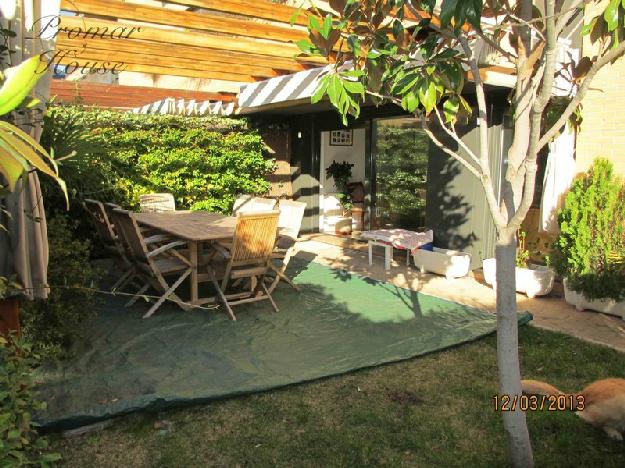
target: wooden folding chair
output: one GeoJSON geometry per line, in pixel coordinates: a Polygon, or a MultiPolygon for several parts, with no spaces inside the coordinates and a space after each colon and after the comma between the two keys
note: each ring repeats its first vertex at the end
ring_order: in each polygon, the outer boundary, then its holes
{"type": "Polygon", "coordinates": [[[154,193],[150,194],[139,195],[140,208],[142,212],[160,212],[175,211],[175,200],[172,194],[168,193],[154,193]]]}
{"type": "Polygon", "coordinates": [[[302,223],[306,207],[306,203],[289,200],[280,200],[279,205],[280,216],[278,222],[278,230],[279,234],[277,240],[272,256],[271,268],[276,275],[269,288],[270,293],[276,288],[280,280],[284,281],[299,292],[299,288],[285,273],[287,267],[294,250],[302,223]],[[276,266],[274,261],[279,261],[280,265],[276,266]]]}
{"type": "Polygon", "coordinates": [[[136,270],[133,263],[129,259],[122,241],[110,220],[109,215],[105,206],[102,202],[91,199],[85,199],[83,205],[93,218],[96,229],[103,243],[104,249],[115,258],[119,267],[124,272],[110,289],[113,291],[121,289],[136,277],[136,270]]]}
{"type": "Polygon", "coordinates": [[[113,221],[132,254],[132,258],[138,274],[146,282],[125,306],[131,306],[151,286],[158,291],[161,296],[153,306],[144,314],[143,318],[147,318],[154,314],[164,301],[170,298],[184,310],[188,310],[190,306],[185,303],[174,292],[192,272],[192,263],[174,249],[187,243],[182,241],[168,242],[162,246],[162,238],[157,239],[153,242],[146,242],[135,220],[128,211],[117,209],[113,212],[113,221]],[[164,278],[174,276],[176,280],[170,285],[164,278]],[[157,244],[153,250],[147,246],[151,243],[157,244]]]}
{"type": "Polygon", "coordinates": [[[219,299],[224,305],[232,320],[237,320],[231,307],[239,304],[264,300],[269,300],[275,311],[279,310],[264,282],[265,277],[271,268],[271,257],[276,239],[279,212],[275,211],[252,213],[239,213],[231,246],[228,250],[217,243],[212,246],[221,252],[225,260],[220,265],[217,261],[207,264],[206,269],[210,280],[216,289],[219,299]],[[246,282],[241,280],[249,280],[249,289],[241,292],[227,292],[234,282],[246,282]]]}

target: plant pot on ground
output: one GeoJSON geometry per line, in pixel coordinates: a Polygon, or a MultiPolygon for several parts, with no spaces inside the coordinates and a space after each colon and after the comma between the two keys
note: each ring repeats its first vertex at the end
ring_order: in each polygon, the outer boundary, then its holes
{"type": "MultiPolygon", "coordinates": [[[[525,246],[525,242],[526,234],[520,230],[517,236],[518,241],[515,274],[516,291],[524,293],[530,298],[549,294],[552,290],[555,277],[555,271],[547,266],[540,265],[529,263],[529,252],[525,246]]],[[[483,260],[483,271],[485,282],[496,289],[496,258],[491,258],[483,260]]]]}
{"type": "Polygon", "coordinates": [[[19,289],[19,285],[12,283],[4,277],[0,277],[0,336],[8,337],[12,333],[13,333],[20,337],[21,332],[20,321],[20,314],[19,299],[15,294],[15,290],[19,289]]]}
{"type": "Polygon", "coordinates": [[[20,309],[19,308],[19,300],[15,296],[10,298],[0,299],[0,336],[8,337],[12,333],[13,333],[20,337],[21,332],[19,316],[20,309]]]}
{"type": "Polygon", "coordinates": [[[353,207],[352,197],[348,186],[350,178],[352,177],[352,169],[354,165],[345,161],[339,162],[333,160],[332,164],[326,168],[326,178],[332,178],[338,191],[337,198],[342,210],[342,217],[337,220],[335,227],[335,233],[343,235],[350,235],[352,231],[352,215],[351,211],[353,207]]]}
{"type": "Polygon", "coordinates": [[[622,180],[614,175],[612,162],[598,157],[586,174],[574,182],[566,198],[565,206],[559,214],[560,233],[554,246],[553,259],[557,273],[564,278],[565,300],[579,309],[588,309],[620,316],[625,318],[625,250],[625,188],[622,180]]]}

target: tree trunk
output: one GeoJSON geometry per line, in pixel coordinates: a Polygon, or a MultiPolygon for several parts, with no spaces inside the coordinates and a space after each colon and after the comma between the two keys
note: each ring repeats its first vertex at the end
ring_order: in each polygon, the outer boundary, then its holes
{"type": "MultiPolygon", "coordinates": [[[[516,245],[515,231],[510,229],[503,229],[498,235],[496,251],[497,332],[497,358],[500,395],[509,395],[511,404],[521,395],[521,379],[518,346],[518,326],[516,296],[515,273],[516,245]]],[[[533,467],[533,457],[525,413],[519,409],[520,405],[516,404],[515,411],[502,411],[504,426],[508,441],[511,464],[515,467],[533,467]]]]}

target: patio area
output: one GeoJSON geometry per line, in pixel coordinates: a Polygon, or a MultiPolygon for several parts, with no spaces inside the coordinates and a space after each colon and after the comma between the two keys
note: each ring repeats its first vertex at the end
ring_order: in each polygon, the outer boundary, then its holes
{"type": "MultiPolygon", "coordinates": [[[[314,261],[314,255],[302,251],[292,261],[288,273],[301,288],[300,294],[285,286],[275,290],[274,297],[281,310],[276,314],[267,303],[240,306],[236,323],[231,321],[222,310],[201,310],[181,311],[173,304],[165,304],[159,312],[146,321],[140,318],[145,306],[140,303],[131,309],[124,309],[122,297],[104,298],[94,319],[85,325],[82,339],[73,350],[74,358],[50,365],[41,372],[40,394],[48,403],[47,410],[40,414],[39,421],[48,429],[69,429],[139,410],[157,410],[261,391],[406,359],[444,349],[482,337],[493,332],[496,324],[493,315],[485,311],[324,266],[314,261]]],[[[518,315],[522,324],[531,318],[528,313],[518,315]]]]}

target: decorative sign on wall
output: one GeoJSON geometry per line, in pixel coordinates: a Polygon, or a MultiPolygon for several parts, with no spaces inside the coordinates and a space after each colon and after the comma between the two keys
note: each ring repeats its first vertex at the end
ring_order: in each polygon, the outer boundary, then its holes
{"type": "Polygon", "coordinates": [[[329,144],[332,146],[353,146],[353,130],[349,129],[350,130],[334,130],[330,132],[330,140],[329,144]]]}

